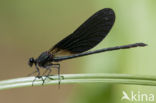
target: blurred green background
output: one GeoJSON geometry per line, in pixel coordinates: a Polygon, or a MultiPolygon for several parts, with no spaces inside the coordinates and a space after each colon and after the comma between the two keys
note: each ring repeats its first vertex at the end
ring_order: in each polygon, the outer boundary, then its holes
{"type": "MultiPolygon", "coordinates": [[[[81,73],[123,73],[141,75],[156,75],[156,45],[156,30],[155,32],[156,24],[156,0],[67,0],[63,1],[55,0],[7,0],[0,0],[0,67],[1,65],[0,74],[0,80],[23,77],[32,72],[35,68],[30,68],[27,64],[28,59],[33,56],[36,57],[42,52],[49,49],[57,42],[71,33],[89,17],[97,11],[103,8],[113,8],[116,14],[116,19],[115,24],[107,37],[96,47],[92,50],[113,46],[117,46],[127,44],[138,42],[143,42],[148,44],[148,47],[131,49],[127,50],[122,50],[98,54],[61,62],[61,73],[74,73],[72,74],[81,73]]],[[[61,89],[58,89],[57,86],[48,86],[32,87],[22,88],[0,91],[0,101],[3,103],[45,103],[43,102],[52,103],[132,103],[128,101],[121,101],[122,91],[131,92],[131,91],[144,93],[148,94],[153,93],[156,97],[156,87],[144,86],[111,84],[101,83],[89,84],[61,85],[61,89]]],[[[146,101],[141,103],[147,103],[146,101]]],[[[151,103],[156,103],[156,99],[155,102],[151,103]]]]}

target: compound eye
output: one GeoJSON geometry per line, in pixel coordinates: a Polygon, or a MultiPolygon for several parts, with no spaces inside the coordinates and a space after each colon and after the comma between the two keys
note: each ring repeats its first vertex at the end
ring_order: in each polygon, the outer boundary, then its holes
{"type": "Polygon", "coordinates": [[[30,58],[28,64],[31,68],[32,66],[35,62],[34,58],[30,58]]]}
{"type": "Polygon", "coordinates": [[[30,58],[29,61],[33,63],[34,62],[34,58],[30,58]]]}

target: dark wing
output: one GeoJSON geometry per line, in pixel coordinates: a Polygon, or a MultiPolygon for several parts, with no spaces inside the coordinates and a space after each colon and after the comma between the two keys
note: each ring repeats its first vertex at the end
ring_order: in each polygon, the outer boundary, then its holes
{"type": "Polygon", "coordinates": [[[115,19],[115,14],[113,10],[109,8],[105,8],[97,12],[87,20],[75,31],[70,35],[65,38],[58,43],[51,49],[50,48],[49,52],[55,55],[67,54],[65,55],[80,53],[88,50],[92,48],[98,44],[98,43],[104,39],[104,38],[108,33],[112,27],[114,23],[115,19]]]}

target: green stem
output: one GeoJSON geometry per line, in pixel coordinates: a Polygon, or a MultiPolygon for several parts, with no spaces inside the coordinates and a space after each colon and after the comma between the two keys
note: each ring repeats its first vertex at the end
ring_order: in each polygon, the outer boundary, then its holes
{"type": "MultiPolygon", "coordinates": [[[[95,74],[63,74],[60,76],[64,78],[61,80],[61,84],[68,84],[85,83],[103,83],[120,84],[139,85],[145,85],[152,86],[156,86],[156,77],[152,76],[142,75],[139,76],[126,74],[110,74],[99,73],[95,74]]],[[[24,77],[26,78],[22,78],[12,79],[8,80],[0,81],[0,90],[8,89],[12,88],[27,87],[32,86],[32,81],[33,81],[35,77],[24,77]]],[[[58,84],[58,76],[54,75],[56,76],[50,76],[53,80],[47,78],[44,85],[51,85],[58,84]]],[[[34,82],[34,86],[38,86],[42,85],[42,79],[38,79],[34,82]]],[[[44,76],[43,78],[45,78],[44,76]]]]}

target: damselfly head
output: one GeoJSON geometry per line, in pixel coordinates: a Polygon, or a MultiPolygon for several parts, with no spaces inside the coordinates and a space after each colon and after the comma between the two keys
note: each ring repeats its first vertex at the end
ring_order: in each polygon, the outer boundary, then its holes
{"type": "Polygon", "coordinates": [[[28,64],[31,68],[33,65],[34,63],[35,65],[35,59],[32,57],[31,57],[28,62],[28,64]]]}

